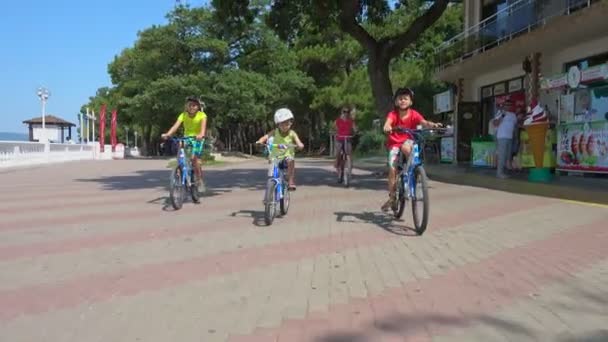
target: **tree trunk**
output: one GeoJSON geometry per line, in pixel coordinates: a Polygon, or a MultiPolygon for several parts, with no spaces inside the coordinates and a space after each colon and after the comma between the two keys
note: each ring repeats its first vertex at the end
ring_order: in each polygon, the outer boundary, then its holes
{"type": "Polygon", "coordinates": [[[147,156],[150,156],[152,151],[151,146],[151,133],[152,129],[150,124],[146,124],[143,128],[143,138],[142,136],[143,142],[143,154],[147,156]]]}
{"type": "Polygon", "coordinates": [[[392,99],[393,92],[389,74],[389,58],[377,51],[372,51],[368,65],[368,72],[371,83],[372,91],[375,101],[375,105],[378,117],[382,118],[386,116],[387,113],[393,109],[394,105],[392,99]]]}

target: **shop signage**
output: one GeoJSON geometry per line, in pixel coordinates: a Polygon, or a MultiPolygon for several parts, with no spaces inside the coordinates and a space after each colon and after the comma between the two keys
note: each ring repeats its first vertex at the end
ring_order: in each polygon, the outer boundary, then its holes
{"type": "Polygon", "coordinates": [[[517,79],[509,81],[508,86],[508,91],[509,93],[518,91],[522,89],[522,79],[520,78],[521,79],[517,79]]]}
{"type": "Polygon", "coordinates": [[[449,163],[453,162],[454,158],[454,137],[442,137],[441,140],[440,154],[441,153],[440,161],[445,163],[449,163]]]}
{"type": "Polygon", "coordinates": [[[506,91],[505,87],[505,83],[501,83],[494,85],[494,90],[493,88],[494,95],[501,95],[505,93],[506,91]]]}
{"type": "Polygon", "coordinates": [[[542,90],[549,89],[563,87],[563,86],[567,85],[567,74],[562,74],[556,75],[549,77],[544,77],[541,79],[540,86],[542,90]]]}
{"type": "Polygon", "coordinates": [[[581,71],[577,66],[572,66],[567,73],[560,74],[548,77],[542,77],[540,84],[541,89],[545,90],[562,87],[567,85],[571,88],[577,88],[582,83],[604,79],[608,79],[608,63],[604,63],[581,71]]]}
{"type": "Polygon", "coordinates": [[[582,79],[582,77],[580,69],[576,66],[571,66],[567,73],[567,83],[570,88],[578,88],[579,85],[582,79]]]}
{"type": "Polygon", "coordinates": [[[453,111],[453,92],[450,90],[434,95],[434,114],[438,114],[453,111]]]}
{"type": "Polygon", "coordinates": [[[604,79],[608,79],[608,64],[602,64],[587,69],[582,71],[581,79],[583,82],[587,82],[597,80],[604,79]]]}

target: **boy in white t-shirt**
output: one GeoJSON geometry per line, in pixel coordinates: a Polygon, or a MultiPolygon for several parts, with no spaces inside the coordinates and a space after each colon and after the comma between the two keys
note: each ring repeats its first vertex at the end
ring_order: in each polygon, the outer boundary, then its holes
{"type": "Polygon", "coordinates": [[[513,132],[517,123],[517,117],[513,111],[513,103],[507,100],[500,107],[495,118],[493,120],[494,126],[498,128],[496,129],[497,147],[497,178],[507,178],[504,172],[505,166],[507,162],[512,156],[511,149],[513,136],[513,132]]]}

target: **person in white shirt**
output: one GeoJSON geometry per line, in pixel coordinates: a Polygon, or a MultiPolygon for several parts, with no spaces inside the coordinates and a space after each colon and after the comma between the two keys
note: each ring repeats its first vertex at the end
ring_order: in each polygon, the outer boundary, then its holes
{"type": "Polygon", "coordinates": [[[513,103],[507,100],[500,107],[495,118],[493,120],[493,125],[497,128],[496,132],[497,144],[497,178],[508,178],[504,172],[506,163],[512,156],[511,150],[514,130],[517,123],[517,117],[513,111],[513,103]]]}

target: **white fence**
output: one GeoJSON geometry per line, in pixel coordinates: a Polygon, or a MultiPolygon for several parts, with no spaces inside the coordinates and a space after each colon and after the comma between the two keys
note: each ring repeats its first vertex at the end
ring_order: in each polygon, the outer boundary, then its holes
{"type": "Polygon", "coordinates": [[[121,144],[117,146],[116,152],[111,152],[111,145],[105,145],[105,151],[101,154],[99,143],[92,143],[88,145],[74,144],[41,143],[37,142],[6,141],[0,141],[0,168],[34,165],[61,162],[83,160],[106,159],[124,159],[124,146],[121,144]]]}

